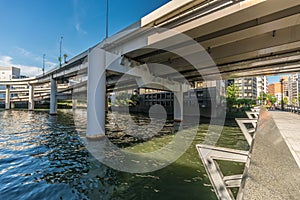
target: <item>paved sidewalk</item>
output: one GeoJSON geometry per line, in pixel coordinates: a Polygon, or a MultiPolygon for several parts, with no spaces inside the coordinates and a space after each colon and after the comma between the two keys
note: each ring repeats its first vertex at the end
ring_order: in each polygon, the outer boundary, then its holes
{"type": "Polygon", "coordinates": [[[273,119],[281,134],[288,146],[294,158],[297,163],[299,168],[300,168],[300,115],[293,113],[278,111],[269,111],[273,119]]]}
{"type": "Polygon", "coordinates": [[[278,111],[274,111],[270,112],[266,111],[262,111],[259,120],[258,127],[253,143],[250,162],[248,166],[243,185],[244,200],[299,200],[300,196],[300,169],[295,161],[295,157],[298,158],[297,152],[299,152],[299,145],[298,141],[300,132],[300,117],[291,113],[286,113],[278,111]],[[295,153],[293,154],[290,149],[295,153]]]}

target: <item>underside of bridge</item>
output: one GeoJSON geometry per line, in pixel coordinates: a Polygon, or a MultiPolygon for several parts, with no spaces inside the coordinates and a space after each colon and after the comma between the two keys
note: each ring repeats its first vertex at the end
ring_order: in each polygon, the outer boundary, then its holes
{"type": "MultiPolygon", "coordinates": [[[[286,1],[278,0],[261,0],[229,1],[225,0],[219,1],[199,1],[195,0],[180,7],[172,9],[161,17],[160,13],[164,12],[170,5],[153,12],[141,20],[141,27],[155,27],[158,31],[147,38],[149,44],[142,48],[127,52],[123,56],[130,60],[140,63],[157,63],[171,67],[180,73],[190,82],[202,80],[215,80],[220,78],[219,73],[223,79],[229,79],[239,77],[243,77],[300,72],[300,6],[298,0],[290,0],[286,1]],[[169,36],[168,31],[169,30],[185,34],[202,46],[205,51],[212,59],[219,72],[210,69],[214,66],[206,60],[199,59],[198,66],[195,66],[188,62],[186,58],[203,54],[203,52],[195,51],[190,42],[180,40],[177,35],[169,36]],[[155,47],[162,44],[166,47],[164,50],[155,47]],[[182,55],[177,55],[173,52],[182,52],[182,55]]],[[[175,74],[170,73],[166,74],[160,74],[160,76],[174,80],[180,80],[175,74]]],[[[108,72],[108,80],[113,79],[119,75],[116,73],[108,72]]]]}

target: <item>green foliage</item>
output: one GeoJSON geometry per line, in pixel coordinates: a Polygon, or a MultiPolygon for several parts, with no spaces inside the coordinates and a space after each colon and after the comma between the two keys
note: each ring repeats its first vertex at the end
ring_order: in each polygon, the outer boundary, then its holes
{"type": "Polygon", "coordinates": [[[296,98],[292,98],[292,105],[296,106],[298,102],[298,99],[296,98]]]}
{"type": "Polygon", "coordinates": [[[283,102],[286,106],[288,103],[288,98],[286,97],[284,97],[283,102]]]}
{"type": "Polygon", "coordinates": [[[243,99],[238,99],[236,104],[237,104],[238,107],[246,107],[250,108],[254,103],[255,105],[255,101],[251,99],[245,98],[241,98],[243,99]]]}
{"type": "Polygon", "coordinates": [[[138,105],[140,100],[140,96],[136,94],[132,94],[124,92],[120,93],[118,93],[116,97],[116,100],[113,102],[111,102],[111,105],[118,106],[134,106],[138,105]]]}
{"type": "Polygon", "coordinates": [[[268,94],[267,97],[268,102],[269,101],[271,105],[273,105],[277,102],[277,98],[273,95],[272,94],[268,94]]]}
{"type": "Polygon", "coordinates": [[[231,85],[229,85],[226,90],[226,96],[227,108],[228,108],[230,112],[231,110],[231,109],[237,102],[238,93],[238,89],[236,85],[234,84],[231,85]]]}
{"type": "Polygon", "coordinates": [[[268,94],[267,94],[264,92],[260,92],[259,97],[257,97],[257,100],[261,101],[262,103],[263,101],[263,105],[265,105],[268,98],[268,94]]]}
{"type": "Polygon", "coordinates": [[[230,99],[234,99],[236,100],[238,96],[238,91],[239,93],[238,87],[234,84],[230,85],[229,85],[226,90],[226,98],[230,99]]]}

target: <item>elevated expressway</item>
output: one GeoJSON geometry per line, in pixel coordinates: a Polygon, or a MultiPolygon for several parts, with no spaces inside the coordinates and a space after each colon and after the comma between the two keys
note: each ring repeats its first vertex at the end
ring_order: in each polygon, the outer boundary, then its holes
{"type": "MultiPolygon", "coordinates": [[[[0,85],[7,85],[24,84],[35,86],[41,84],[50,83],[51,114],[56,112],[56,103],[58,96],[57,83],[64,83],[69,82],[75,77],[81,77],[79,83],[83,87],[82,94],[87,90],[88,108],[88,126],[87,135],[95,137],[104,133],[105,121],[105,108],[106,92],[137,87],[145,87],[161,89],[168,88],[176,93],[179,104],[174,106],[174,118],[182,121],[182,94],[194,81],[226,79],[249,76],[272,75],[284,73],[300,72],[300,2],[296,0],[179,0],[173,0],[144,17],[138,22],[118,33],[108,38],[74,58],[64,65],[35,78],[19,81],[0,81],[0,85]],[[125,74],[129,75],[132,79],[117,81],[125,74]],[[172,70],[162,70],[159,66],[168,66],[172,70]]],[[[63,90],[64,94],[72,94],[74,85],[63,90]]]]}

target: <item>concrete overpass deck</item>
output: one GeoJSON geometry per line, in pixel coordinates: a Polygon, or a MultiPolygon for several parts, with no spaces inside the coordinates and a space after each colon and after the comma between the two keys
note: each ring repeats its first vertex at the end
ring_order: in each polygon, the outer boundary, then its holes
{"type": "Polygon", "coordinates": [[[258,128],[253,142],[250,163],[248,167],[244,184],[243,194],[244,200],[257,200],[261,199],[263,200],[268,199],[277,200],[288,199],[290,200],[295,199],[299,199],[300,195],[300,170],[299,166],[300,128],[300,116],[295,114],[277,111],[267,112],[269,111],[262,111],[260,116],[258,128]]]}

